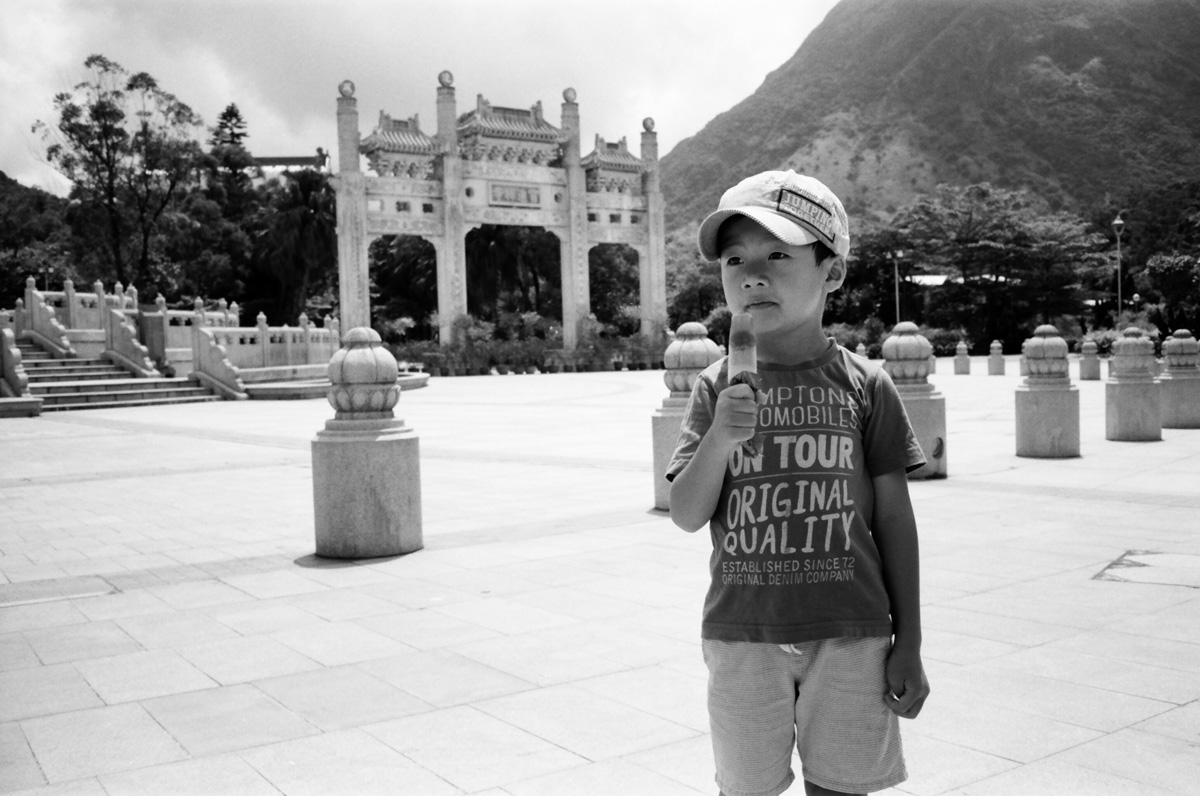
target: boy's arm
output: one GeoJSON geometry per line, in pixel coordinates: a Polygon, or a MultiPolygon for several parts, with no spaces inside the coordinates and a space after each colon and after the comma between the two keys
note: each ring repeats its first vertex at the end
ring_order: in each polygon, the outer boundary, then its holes
{"type": "Polygon", "coordinates": [[[756,426],[758,406],[753,388],[744,383],[725,388],[717,396],[712,424],[701,440],[692,458],[671,482],[669,501],[671,518],[676,525],[688,532],[694,532],[708,523],[716,509],[730,454],[738,444],[753,437],[756,426]]]}
{"type": "Polygon", "coordinates": [[[893,622],[894,644],[886,668],[887,681],[892,693],[887,699],[888,707],[902,718],[916,718],[931,690],[924,671],[920,653],[922,638],[920,614],[919,549],[916,523],[909,495],[906,471],[901,468],[872,479],[875,493],[875,505],[872,534],[880,553],[885,586],[890,599],[893,622]]]}

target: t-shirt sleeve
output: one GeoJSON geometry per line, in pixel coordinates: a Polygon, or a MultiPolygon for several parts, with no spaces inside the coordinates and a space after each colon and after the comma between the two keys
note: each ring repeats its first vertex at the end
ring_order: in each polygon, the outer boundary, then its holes
{"type": "Polygon", "coordinates": [[[672,481],[690,462],[703,437],[712,425],[717,393],[714,385],[703,372],[696,380],[682,420],[677,444],[665,474],[667,480],[672,481]]]}
{"type": "Polygon", "coordinates": [[[867,471],[872,476],[883,475],[902,468],[907,472],[911,472],[926,464],[926,459],[913,432],[898,391],[886,371],[879,367],[868,384],[871,406],[863,434],[867,471]]]}

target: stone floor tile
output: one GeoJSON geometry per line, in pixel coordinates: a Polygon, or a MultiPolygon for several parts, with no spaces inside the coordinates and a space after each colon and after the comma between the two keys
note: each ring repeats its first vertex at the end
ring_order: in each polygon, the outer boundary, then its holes
{"type": "Polygon", "coordinates": [[[991,662],[997,667],[1016,670],[1045,677],[1150,699],[1181,704],[1200,698],[1200,679],[1193,674],[1174,669],[1116,660],[1104,656],[1070,652],[1049,645],[1016,652],[991,662]]]}
{"type": "Polygon", "coordinates": [[[320,623],[320,619],[312,614],[295,607],[279,601],[262,601],[209,609],[205,612],[222,624],[242,635],[270,634],[274,632],[320,623]]]}
{"type": "Polygon", "coordinates": [[[424,796],[454,796],[459,790],[441,778],[414,763],[396,751],[361,730],[354,729],[327,733],[317,736],[270,745],[242,752],[241,756],[276,788],[288,796],[330,796],[334,794],[354,794],[364,796],[388,796],[403,787],[404,792],[424,796]]]}
{"type": "Polygon", "coordinates": [[[31,750],[19,725],[15,723],[0,723],[0,791],[9,791],[43,786],[46,782],[31,750]]]}
{"type": "Polygon", "coordinates": [[[1200,701],[1195,701],[1185,705],[1174,708],[1137,724],[1133,728],[1139,730],[1155,733],[1195,743],[1200,740],[1200,701]]]}
{"type": "Polygon", "coordinates": [[[970,687],[957,689],[943,686],[924,706],[916,729],[920,734],[998,757],[1021,762],[1030,762],[1100,737],[1101,732],[991,704],[986,710],[986,718],[981,716],[981,708],[974,700],[970,687]]]}
{"type": "Polygon", "coordinates": [[[357,664],[358,668],[434,706],[448,707],[533,689],[532,683],[448,650],[413,651],[412,652],[357,664]]]}
{"type": "Polygon", "coordinates": [[[22,722],[21,726],[40,767],[50,783],[54,783],[140,768],[185,759],[188,753],[139,704],[124,704],[30,719],[22,722]]]}
{"type": "Polygon", "coordinates": [[[962,665],[966,665],[984,662],[1023,648],[1013,644],[932,628],[923,628],[922,656],[928,660],[935,660],[962,665]]]}
{"type": "Polygon", "coordinates": [[[506,597],[495,597],[467,601],[439,607],[430,610],[459,620],[473,623],[498,633],[509,635],[541,630],[576,623],[575,619],[542,607],[529,606],[506,597]]]}
{"type": "Polygon", "coordinates": [[[958,788],[995,775],[1018,768],[1021,763],[950,742],[930,737],[921,733],[921,717],[912,724],[904,723],[901,727],[903,747],[909,779],[898,786],[898,790],[919,796],[933,796],[937,794],[958,793],[958,788]]]}
{"type": "Polygon", "coordinates": [[[434,649],[474,641],[499,637],[500,633],[470,622],[457,620],[436,612],[423,610],[394,610],[397,606],[393,605],[391,613],[354,620],[356,624],[420,650],[434,649]]]}
{"type": "Polygon", "coordinates": [[[715,782],[715,767],[711,735],[707,734],[624,756],[623,760],[633,763],[704,794],[714,794],[718,791],[715,782]]]}
{"type": "Polygon", "coordinates": [[[75,667],[108,705],[216,687],[217,683],[172,650],[158,649],[76,662],[75,667]]]}
{"type": "Polygon", "coordinates": [[[624,794],[628,796],[695,796],[706,793],[713,793],[713,789],[699,791],[647,769],[624,760],[607,760],[505,786],[505,790],[515,796],[560,796],[564,794],[624,794]]]}
{"type": "Polygon", "coordinates": [[[101,621],[126,617],[158,613],[172,612],[176,609],[144,590],[137,590],[130,592],[118,593],[72,600],[73,605],[92,621],[101,621]]]}
{"type": "Polygon", "coordinates": [[[98,779],[94,778],[79,779],[56,785],[50,785],[27,790],[13,791],[5,796],[108,796],[98,779]]]}
{"type": "Polygon", "coordinates": [[[18,669],[41,666],[42,663],[21,632],[0,634],[0,672],[18,669]]]}
{"type": "Polygon", "coordinates": [[[506,564],[492,567],[459,570],[448,572],[438,578],[440,583],[474,597],[507,597],[544,589],[545,585],[538,581],[520,577],[513,569],[517,565],[506,564]]]}
{"type": "Polygon", "coordinates": [[[329,587],[290,571],[273,571],[267,572],[222,576],[221,581],[258,599],[270,599],[325,591],[329,587]]]}
{"type": "Polygon", "coordinates": [[[632,667],[648,666],[666,662],[687,655],[701,656],[699,632],[689,641],[669,638],[654,632],[651,624],[648,631],[644,631],[637,616],[613,620],[599,620],[542,631],[536,635],[548,644],[585,649],[598,656],[632,667]]]}
{"type": "Polygon", "coordinates": [[[141,703],[159,723],[195,757],[219,754],[315,734],[321,731],[250,684],[215,688],[153,699],[141,703]]]}
{"type": "Polygon", "coordinates": [[[1015,794],[1053,794],[1059,796],[1165,796],[1187,792],[1160,788],[1086,767],[1051,758],[1026,765],[967,785],[955,791],[956,796],[1008,796],[1015,794]]]}
{"type": "Polygon", "coordinates": [[[354,666],[341,666],[256,681],[255,686],[311,723],[326,731],[360,726],[433,710],[433,706],[354,666]]]}
{"type": "Polygon", "coordinates": [[[511,600],[535,607],[551,607],[554,612],[579,620],[608,619],[646,612],[645,606],[619,599],[595,594],[582,593],[571,587],[552,587],[532,591],[528,591],[512,595],[511,600]]]}
{"type": "Polygon", "coordinates": [[[114,655],[141,650],[140,644],[115,623],[107,621],[30,631],[25,633],[25,638],[43,663],[50,664],[114,655]]]}
{"type": "Polygon", "coordinates": [[[939,604],[924,607],[922,611],[922,625],[932,629],[956,632],[975,637],[1020,646],[1035,646],[1059,640],[1081,632],[1079,628],[1036,621],[1018,617],[1000,616],[962,609],[950,604],[939,604]]]}
{"type": "Polygon", "coordinates": [[[408,609],[422,609],[447,605],[472,599],[470,594],[448,586],[429,578],[414,577],[407,579],[399,579],[394,582],[383,582],[359,588],[360,592],[383,599],[408,609]]]}
{"type": "Polygon", "coordinates": [[[278,796],[279,791],[251,766],[236,755],[229,754],[188,760],[103,776],[101,781],[107,796],[198,796],[278,796]]]}
{"type": "Polygon", "coordinates": [[[214,579],[175,583],[167,585],[149,587],[149,591],[155,596],[177,609],[186,610],[216,605],[245,602],[253,599],[252,595],[223,582],[214,579]]]}
{"type": "Polygon", "coordinates": [[[351,589],[340,588],[336,589],[322,587],[322,591],[290,597],[281,598],[280,602],[298,608],[324,620],[335,622],[396,612],[397,607],[394,603],[351,589]]]}
{"type": "Polygon", "coordinates": [[[327,666],[334,666],[385,657],[411,651],[411,647],[352,623],[330,623],[326,622],[282,630],[271,634],[272,638],[305,656],[327,666]]]}
{"type": "Polygon", "coordinates": [[[0,607],[0,632],[5,633],[27,631],[87,623],[90,619],[67,601],[56,601],[41,603],[0,607]]]}
{"type": "Polygon", "coordinates": [[[332,564],[323,561],[317,565],[309,565],[305,562],[299,562],[293,571],[298,575],[335,589],[353,589],[369,585],[396,581],[396,575],[383,570],[360,565],[359,562],[336,563],[332,564]]]}
{"type": "Polygon", "coordinates": [[[661,666],[649,666],[573,682],[576,687],[638,709],[704,733],[710,731],[707,707],[707,677],[680,676],[679,672],[661,666]]]}
{"type": "Polygon", "coordinates": [[[504,637],[455,645],[450,651],[522,680],[542,686],[564,683],[588,677],[619,671],[629,667],[625,663],[607,658],[576,638],[565,640],[543,633],[504,637]]]}
{"type": "Polygon", "coordinates": [[[468,706],[460,706],[372,725],[363,729],[403,755],[469,793],[585,764],[587,760],[468,706]]]}
{"type": "Polygon", "coordinates": [[[243,638],[233,638],[178,647],[175,651],[221,685],[228,685],[301,672],[319,668],[320,664],[265,636],[251,636],[243,638]]]}
{"type": "Polygon", "coordinates": [[[573,686],[563,684],[475,703],[480,710],[593,761],[613,758],[693,737],[699,732],[573,686]]]}
{"type": "Polygon", "coordinates": [[[204,613],[195,611],[181,612],[175,612],[125,617],[114,621],[125,631],[147,649],[170,647],[174,648],[206,641],[234,638],[239,634],[204,613]]]}

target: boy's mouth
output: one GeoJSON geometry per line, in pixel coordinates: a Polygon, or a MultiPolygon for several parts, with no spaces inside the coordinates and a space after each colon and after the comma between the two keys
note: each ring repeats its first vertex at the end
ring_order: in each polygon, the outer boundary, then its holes
{"type": "Polygon", "coordinates": [[[775,306],[775,302],[764,300],[758,300],[760,301],[751,302],[746,304],[744,310],[749,311],[756,309],[763,309],[775,306]]]}

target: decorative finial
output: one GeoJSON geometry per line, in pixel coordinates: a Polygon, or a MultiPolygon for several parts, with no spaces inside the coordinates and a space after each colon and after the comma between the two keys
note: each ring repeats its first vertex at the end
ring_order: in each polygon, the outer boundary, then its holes
{"type": "Polygon", "coordinates": [[[642,125],[645,132],[653,132],[655,127],[654,119],[650,117],[647,117],[643,119],[642,125]]]}
{"type": "Polygon", "coordinates": [[[576,100],[576,92],[573,88],[567,87],[563,92],[563,97],[566,102],[570,103],[574,103],[576,100]]]}
{"type": "Polygon", "coordinates": [[[444,70],[439,73],[438,78],[439,84],[444,88],[452,88],[454,78],[452,73],[448,70],[444,70]]]}
{"type": "Polygon", "coordinates": [[[353,97],[355,93],[355,84],[349,80],[344,80],[338,85],[338,90],[342,97],[349,99],[353,97]]]}

